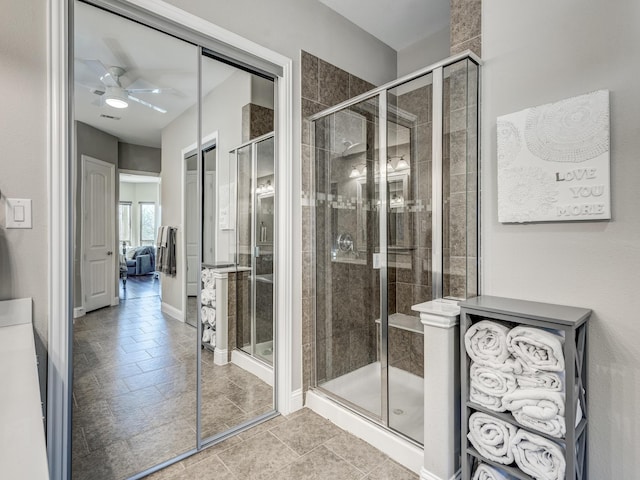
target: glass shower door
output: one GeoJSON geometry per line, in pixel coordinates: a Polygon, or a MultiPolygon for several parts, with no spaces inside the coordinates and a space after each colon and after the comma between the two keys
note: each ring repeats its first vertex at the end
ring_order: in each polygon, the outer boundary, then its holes
{"type": "Polygon", "coordinates": [[[428,74],[389,90],[387,110],[387,183],[388,199],[386,212],[387,220],[388,327],[388,426],[413,440],[424,443],[424,372],[423,329],[418,312],[412,311],[412,306],[432,299],[432,141],[433,76],[428,74]]]}
{"type": "Polygon", "coordinates": [[[379,332],[380,305],[379,244],[379,190],[375,188],[380,179],[378,162],[379,96],[369,99],[324,117],[315,123],[316,229],[316,384],[335,395],[354,408],[376,418],[383,419],[383,376],[385,372],[384,345],[379,332]]]}
{"type": "Polygon", "coordinates": [[[238,314],[237,329],[237,345],[240,350],[271,366],[273,362],[273,303],[274,213],[275,187],[274,164],[274,137],[271,135],[237,149],[238,195],[237,215],[238,221],[237,244],[238,265],[236,282],[238,314]]]}

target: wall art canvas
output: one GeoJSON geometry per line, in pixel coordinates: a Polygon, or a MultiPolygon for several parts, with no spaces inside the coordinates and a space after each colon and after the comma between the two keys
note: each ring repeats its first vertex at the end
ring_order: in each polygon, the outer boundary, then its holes
{"type": "Polygon", "coordinates": [[[498,212],[499,222],[512,223],[610,219],[610,173],[609,90],[601,90],[557,102],[527,109],[497,118],[498,212]]]}

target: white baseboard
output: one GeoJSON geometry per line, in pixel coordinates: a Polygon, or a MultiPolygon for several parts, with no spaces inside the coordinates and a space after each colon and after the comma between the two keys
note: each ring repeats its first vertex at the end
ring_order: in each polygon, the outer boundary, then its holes
{"type": "Polygon", "coordinates": [[[408,441],[379,426],[359,415],[339,405],[320,393],[310,389],[306,394],[306,406],[315,412],[329,420],[336,425],[377,448],[394,460],[419,475],[423,467],[424,457],[423,449],[408,441]]]}
{"type": "Polygon", "coordinates": [[[164,314],[165,313],[173,318],[182,322],[184,322],[184,316],[183,312],[179,309],[168,304],[169,303],[162,302],[161,305],[161,310],[164,314]]]}
{"type": "Polygon", "coordinates": [[[113,298],[111,302],[111,306],[118,306],[120,302],[120,300],[118,296],[117,296],[113,298]]]}
{"type": "Polygon", "coordinates": [[[225,365],[230,362],[228,362],[228,350],[226,349],[221,349],[216,346],[214,352],[214,364],[219,365],[225,365]]]}
{"type": "Polygon", "coordinates": [[[231,362],[259,378],[270,386],[273,386],[274,375],[273,368],[255,359],[251,356],[238,351],[239,350],[233,350],[231,354],[231,362]]]}
{"type": "Polygon", "coordinates": [[[85,308],[83,307],[75,307],[73,313],[74,320],[75,318],[79,318],[85,315],[86,313],[85,308]]]}
{"type": "MultiPolygon", "coordinates": [[[[420,480],[447,480],[440,477],[439,477],[428,471],[423,467],[422,467],[420,471],[420,480]]],[[[448,480],[461,480],[462,477],[461,470],[459,470],[448,480]]]]}
{"type": "Polygon", "coordinates": [[[292,413],[303,408],[304,406],[304,394],[301,388],[296,390],[291,393],[290,406],[290,413],[292,413]]]}

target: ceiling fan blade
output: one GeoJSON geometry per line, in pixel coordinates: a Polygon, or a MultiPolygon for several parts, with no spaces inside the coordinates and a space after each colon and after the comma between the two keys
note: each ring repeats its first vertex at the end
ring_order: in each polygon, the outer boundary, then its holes
{"type": "Polygon", "coordinates": [[[111,37],[103,37],[103,42],[107,47],[117,62],[117,65],[120,65],[128,71],[137,68],[137,66],[130,56],[126,52],[117,38],[111,37]]]}
{"type": "Polygon", "coordinates": [[[175,93],[176,91],[175,89],[171,88],[134,88],[132,89],[130,88],[125,89],[129,92],[134,93],[151,93],[155,94],[166,93],[175,93]]]}
{"type": "Polygon", "coordinates": [[[127,95],[129,99],[141,104],[154,110],[161,113],[167,113],[167,110],[140,99],[131,95],[127,95]]]}
{"type": "Polygon", "coordinates": [[[82,59],[81,61],[88,66],[97,73],[102,83],[106,86],[120,86],[116,80],[110,73],[107,67],[99,60],[94,60],[82,59]]]}

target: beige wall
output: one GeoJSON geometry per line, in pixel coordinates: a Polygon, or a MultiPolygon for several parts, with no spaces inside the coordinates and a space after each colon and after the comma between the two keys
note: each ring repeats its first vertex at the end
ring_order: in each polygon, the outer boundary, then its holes
{"type": "Polygon", "coordinates": [[[636,0],[603,1],[599,0],[529,1],[491,0],[483,4],[483,56],[485,63],[483,74],[482,197],[483,293],[590,308],[594,311],[589,327],[588,369],[589,373],[589,479],[637,479],[640,468],[638,449],[640,442],[640,302],[638,292],[640,265],[640,202],[638,153],[640,149],[640,90],[636,81],[640,76],[640,3],[636,0]],[[612,221],[504,225],[497,222],[496,179],[496,116],[592,91],[607,88],[611,91],[611,159],[612,221]]]}
{"type": "Polygon", "coordinates": [[[450,25],[447,26],[423,39],[398,51],[397,58],[397,71],[398,77],[411,73],[417,70],[444,59],[450,55],[450,25]]]}
{"type": "Polygon", "coordinates": [[[0,18],[0,87],[5,94],[0,102],[0,299],[33,297],[33,316],[37,339],[36,345],[40,360],[39,371],[42,388],[46,379],[46,352],[48,321],[47,310],[48,232],[46,119],[47,105],[46,78],[46,2],[32,0],[3,2],[0,18]],[[23,198],[32,199],[33,229],[4,229],[5,198],[23,198]]]}
{"type": "MultiPolygon", "coordinates": [[[[183,233],[184,229],[182,203],[182,150],[196,143],[197,135],[197,111],[192,107],[166,127],[162,133],[162,179],[161,188],[162,210],[161,225],[178,226],[177,251],[177,275],[173,277],[162,274],[162,302],[181,311],[182,307],[182,287],[185,280],[183,233]]],[[[203,119],[202,132],[205,137],[215,131],[219,132],[217,148],[219,161],[216,179],[218,193],[221,185],[227,184],[235,179],[235,165],[228,165],[229,151],[242,143],[242,107],[251,101],[251,87],[250,74],[239,70],[208,94],[203,103],[203,119]]],[[[235,230],[218,230],[216,236],[216,260],[221,263],[233,261],[235,238],[235,230]]]]}

